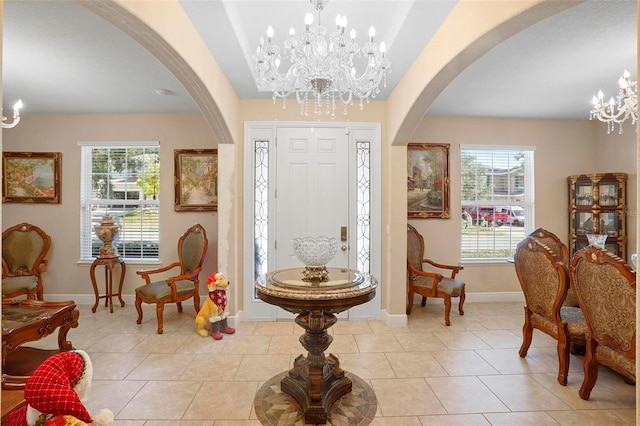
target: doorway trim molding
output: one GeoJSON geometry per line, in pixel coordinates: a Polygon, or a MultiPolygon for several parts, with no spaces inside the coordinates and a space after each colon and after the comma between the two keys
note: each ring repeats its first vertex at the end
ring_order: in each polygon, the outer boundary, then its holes
{"type": "MultiPolygon", "coordinates": [[[[382,208],[381,127],[380,123],[328,122],[286,121],[245,121],[244,126],[243,206],[243,227],[244,231],[243,250],[243,275],[245,279],[243,286],[243,318],[254,321],[272,321],[275,317],[275,307],[253,298],[254,278],[254,217],[254,175],[255,165],[254,146],[256,141],[267,141],[275,145],[277,128],[344,128],[348,135],[349,144],[355,147],[356,141],[367,141],[371,143],[370,173],[371,231],[370,272],[373,277],[380,278],[382,271],[381,247],[382,237],[382,208]]],[[[351,308],[350,319],[381,319],[382,315],[380,299],[381,293],[379,288],[374,299],[363,306],[351,308]]]]}

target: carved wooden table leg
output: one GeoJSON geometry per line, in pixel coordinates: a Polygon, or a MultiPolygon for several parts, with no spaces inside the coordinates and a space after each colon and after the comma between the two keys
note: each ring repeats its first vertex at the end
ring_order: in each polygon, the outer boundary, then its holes
{"type": "Polygon", "coordinates": [[[314,310],[297,315],[296,323],[305,329],[305,333],[300,339],[301,344],[308,352],[307,356],[300,355],[296,359],[293,367],[281,382],[281,390],[296,400],[304,412],[306,423],[321,424],[326,423],[328,415],[335,401],[352,390],[352,381],[345,376],[344,372],[339,366],[339,360],[332,353],[326,358],[324,353],[330,345],[333,339],[326,331],[338,321],[335,315],[318,310],[314,310]]]}

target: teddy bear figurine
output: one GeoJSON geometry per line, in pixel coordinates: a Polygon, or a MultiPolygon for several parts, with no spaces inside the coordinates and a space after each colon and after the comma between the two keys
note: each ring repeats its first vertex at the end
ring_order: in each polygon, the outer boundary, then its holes
{"type": "Polygon", "coordinates": [[[219,340],[223,338],[223,334],[231,334],[235,333],[235,328],[229,327],[227,322],[228,312],[225,311],[227,303],[226,287],[228,289],[229,283],[222,272],[213,272],[207,279],[208,296],[200,310],[196,318],[195,323],[196,330],[200,336],[205,337],[210,334],[215,340],[219,340]]]}

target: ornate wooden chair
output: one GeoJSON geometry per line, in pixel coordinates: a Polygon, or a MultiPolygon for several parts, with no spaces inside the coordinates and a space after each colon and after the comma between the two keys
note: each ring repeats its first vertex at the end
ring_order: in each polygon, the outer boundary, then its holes
{"type": "Polygon", "coordinates": [[[459,314],[464,315],[463,306],[465,299],[465,282],[455,279],[456,274],[464,268],[461,264],[456,266],[437,263],[432,260],[424,258],[424,239],[412,225],[408,224],[407,243],[407,284],[408,300],[406,312],[409,316],[413,305],[414,294],[416,293],[422,296],[421,306],[425,307],[427,297],[435,297],[444,299],[445,313],[445,325],[450,326],[451,297],[459,297],[459,314]],[[450,276],[445,278],[441,273],[423,270],[424,263],[432,267],[451,271],[450,276]]]}
{"type": "Polygon", "coordinates": [[[585,342],[586,324],[580,308],[562,306],[569,287],[569,277],[567,267],[557,259],[552,250],[535,237],[529,236],[518,244],[514,260],[516,273],[525,297],[525,321],[523,327],[523,341],[519,353],[520,357],[526,357],[533,335],[533,329],[537,329],[557,340],[557,350],[559,361],[559,371],[557,380],[562,385],[566,385],[569,365],[571,345],[584,346],[585,342]]]}
{"type": "Polygon", "coordinates": [[[46,271],[48,262],[45,258],[51,245],[51,237],[40,228],[28,223],[21,223],[5,230],[2,235],[2,298],[11,298],[22,295],[26,295],[28,299],[43,300],[43,286],[42,273],[46,271]]]}
{"type": "Polygon", "coordinates": [[[157,334],[163,334],[163,312],[165,303],[176,303],[179,312],[183,312],[182,302],[193,297],[196,315],[200,308],[199,285],[199,277],[208,247],[208,242],[205,229],[201,225],[197,224],[188,229],[178,240],[178,261],[157,269],[136,271],[145,280],[145,284],[135,289],[136,298],[135,305],[138,313],[137,324],[141,324],[143,316],[142,303],[156,304],[157,325],[157,334]],[[156,281],[152,282],[150,275],[165,273],[175,268],[179,268],[178,274],[156,281]]]}
{"type": "Polygon", "coordinates": [[[578,393],[581,398],[587,401],[597,380],[599,363],[605,365],[624,376],[626,383],[635,383],[636,379],[636,273],[628,264],[618,257],[603,249],[593,246],[589,246],[576,252],[571,262],[570,275],[588,327],[586,338],[586,355],[584,361],[584,380],[578,393]]]}
{"type": "MultiPolygon", "coordinates": [[[[569,251],[567,245],[563,243],[557,235],[541,227],[533,231],[530,235],[539,240],[551,250],[556,258],[563,263],[568,271],[569,267],[569,251]]],[[[579,307],[578,302],[573,289],[571,285],[562,306],[579,307]]]]}

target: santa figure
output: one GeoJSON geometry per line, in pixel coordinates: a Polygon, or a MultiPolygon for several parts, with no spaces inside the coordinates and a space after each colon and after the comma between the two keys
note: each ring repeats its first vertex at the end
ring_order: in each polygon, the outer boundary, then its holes
{"type": "Polygon", "coordinates": [[[24,395],[27,405],[9,414],[2,425],[9,426],[81,426],[86,425],[99,426],[113,424],[114,414],[106,408],[101,410],[93,416],[89,413],[82,401],[92,383],[93,369],[91,361],[87,353],[81,350],[72,350],[58,353],[45,360],[26,381],[24,395]]]}

